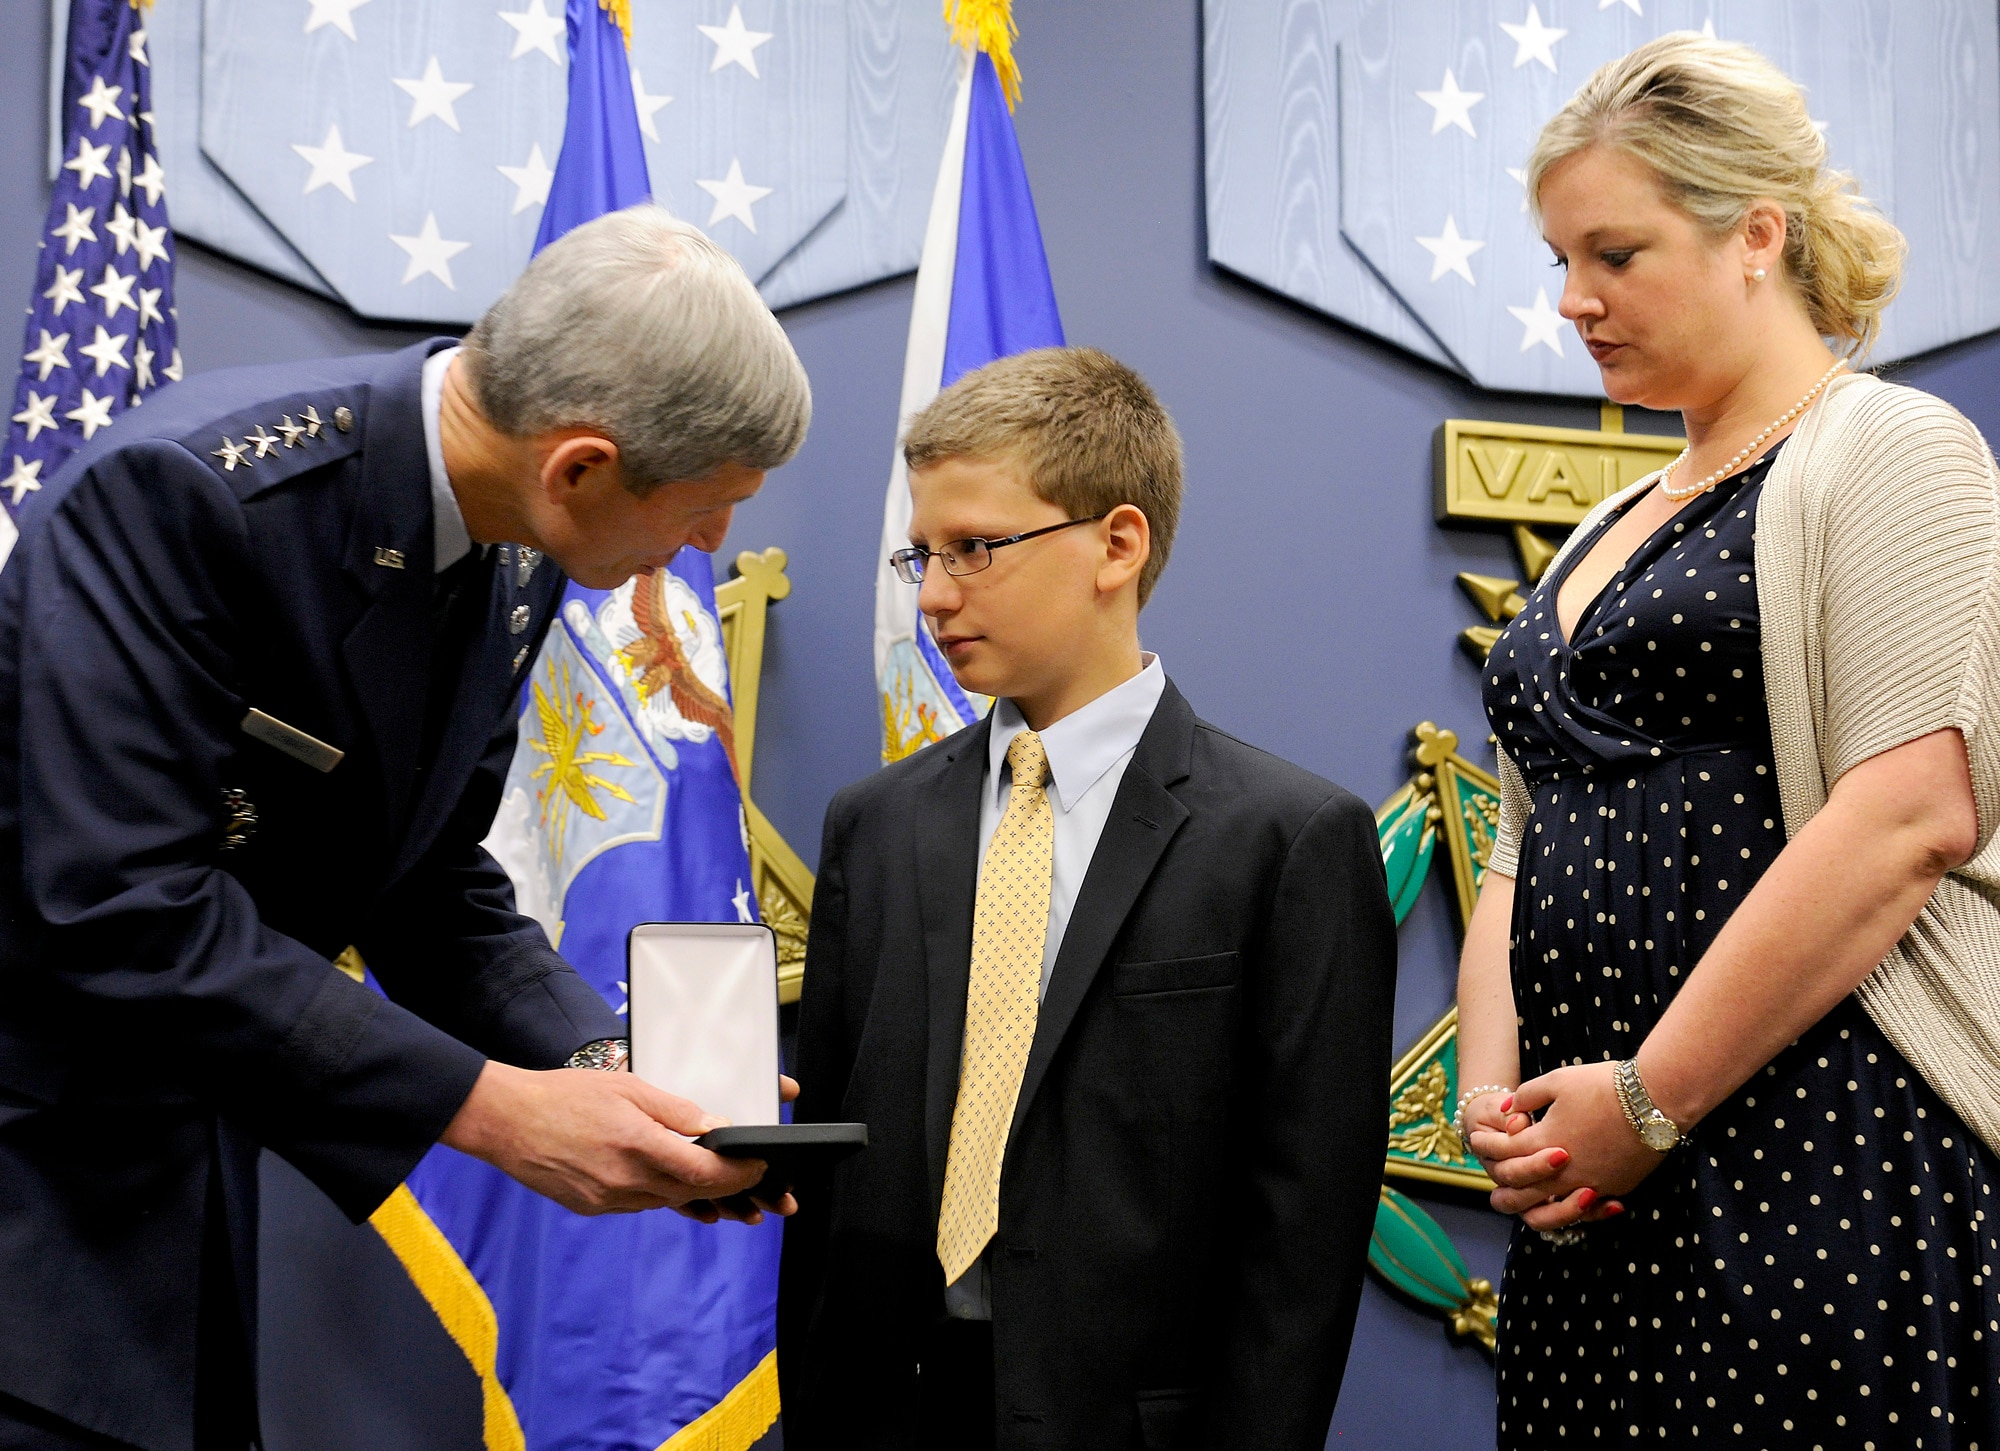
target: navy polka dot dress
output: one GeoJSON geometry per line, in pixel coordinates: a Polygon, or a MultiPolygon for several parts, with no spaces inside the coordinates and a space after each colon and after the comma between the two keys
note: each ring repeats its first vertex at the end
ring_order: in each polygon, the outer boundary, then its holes
{"type": "MultiPolygon", "coordinates": [[[[1851,996],[1715,1111],[1626,1201],[1625,1215],[1588,1227],[1581,1245],[1557,1246],[1517,1226],[1504,1279],[1498,1358],[1500,1447],[1629,1443],[1771,1448],[2000,1448],[1999,1161],[1933,1093],[1851,996]]],[[[1638,550],[1578,621],[1572,647],[1558,627],[1553,570],[1489,655],[1483,687],[1490,720],[1531,792],[1516,886],[1512,971],[1524,1079],[1562,1065],[1632,1057],[1689,972],[1785,843],[1762,679],[1752,538],[1757,501],[1772,456],[1684,508],[1638,550]]]]}

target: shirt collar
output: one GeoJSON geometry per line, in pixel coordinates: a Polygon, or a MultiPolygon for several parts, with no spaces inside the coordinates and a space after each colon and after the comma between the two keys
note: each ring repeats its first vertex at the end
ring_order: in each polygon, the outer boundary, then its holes
{"type": "Polygon", "coordinates": [[[453,346],[431,355],[424,364],[421,379],[421,405],[433,514],[434,536],[434,571],[440,573],[472,551],[473,544],[445,468],[441,437],[441,409],[445,372],[462,349],[453,346]]]}
{"type": "MultiPolygon", "coordinates": [[[[1060,811],[1070,811],[1124,755],[1136,748],[1165,690],[1165,676],[1157,655],[1143,651],[1141,672],[1038,733],[1049,765],[1051,796],[1060,811]]],[[[989,781],[1004,780],[1007,749],[1016,735],[1029,727],[1012,699],[1001,698],[993,707],[989,737],[989,781]]]]}

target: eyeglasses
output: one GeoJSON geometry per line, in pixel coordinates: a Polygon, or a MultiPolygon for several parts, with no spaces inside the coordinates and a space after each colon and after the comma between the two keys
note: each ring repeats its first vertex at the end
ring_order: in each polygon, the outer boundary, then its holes
{"type": "Polygon", "coordinates": [[[922,585],[928,558],[935,557],[941,560],[947,574],[956,577],[981,572],[990,566],[994,550],[1080,525],[1096,522],[1108,516],[1107,511],[1098,515],[1075,519],[997,539],[973,537],[952,541],[935,550],[910,547],[893,551],[890,561],[900,579],[906,584],[922,585]]]}

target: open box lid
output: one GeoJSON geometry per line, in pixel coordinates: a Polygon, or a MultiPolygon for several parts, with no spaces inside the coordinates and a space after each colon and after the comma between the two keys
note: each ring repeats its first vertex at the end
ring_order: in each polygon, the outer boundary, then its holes
{"type": "Polygon", "coordinates": [[[631,1070],[643,1079],[739,1126],[779,1123],[779,1032],[776,940],[770,928],[761,924],[705,923],[642,923],[628,937],[628,987],[631,1070]]]}

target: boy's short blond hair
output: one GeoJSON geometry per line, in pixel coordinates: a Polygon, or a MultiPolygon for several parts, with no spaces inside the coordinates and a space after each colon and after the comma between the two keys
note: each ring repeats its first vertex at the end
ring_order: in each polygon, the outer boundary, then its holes
{"type": "Polygon", "coordinates": [[[953,459],[1017,461],[1035,494],[1077,518],[1089,518],[1129,503],[1146,515],[1152,547],[1139,579],[1138,600],[1143,608],[1167,562],[1176,528],[1183,487],[1183,450],[1178,430],[1148,385],[1135,371],[1099,350],[1086,347],[1043,348],[1005,357],[961,377],[912,419],[902,444],[906,465],[913,471],[953,459]]]}

